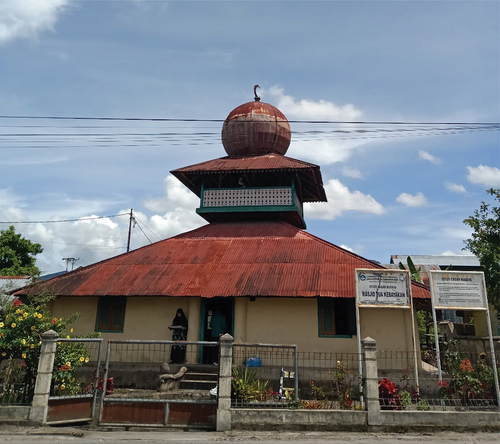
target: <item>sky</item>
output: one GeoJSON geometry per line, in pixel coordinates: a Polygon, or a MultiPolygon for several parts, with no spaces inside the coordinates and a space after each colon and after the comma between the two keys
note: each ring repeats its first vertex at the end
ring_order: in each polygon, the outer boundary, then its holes
{"type": "Polygon", "coordinates": [[[219,138],[223,122],[232,109],[253,99],[253,86],[258,84],[261,100],[279,108],[291,122],[292,140],[287,156],[320,165],[328,202],[305,204],[307,231],[368,259],[388,264],[392,255],[468,254],[462,248],[471,231],[463,222],[482,202],[495,203],[485,190],[500,187],[500,3],[496,1],[294,1],[0,0],[0,230],[14,224],[16,231],[45,248],[36,262],[44,274],[66,269],[66,258],[76,258],[75,267],[87,265],[126,252],[130,209],[138,221],[132,229],[131,250],[206,224],[195,212],[200,200],[170,174],[170,170],[227,155],[219,138]]]}

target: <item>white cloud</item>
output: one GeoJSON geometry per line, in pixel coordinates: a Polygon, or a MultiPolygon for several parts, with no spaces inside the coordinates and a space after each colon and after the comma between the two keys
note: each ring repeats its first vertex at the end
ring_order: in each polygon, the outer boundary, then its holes
{"type": "Polygon", "coordinates": [[[452,192],[457,193],[466,193],[466,190],[464,186],[457,184],[449,182],[445,182],[445,188],[452,192]]]}
{"type": "Polygon", "coordinates": [[[267,90],[263,90],[263,94],[268,94],[273,98],[276,105],[285,115],[289,119],[314,120],[326,120],[353,121],[358,119],[362,116],[362,112],[353,105],[349,104],[339,106],[332,102],[321,100],[317,102],[305,99],[297,100],[293,97],[285,94],[283,88],[277,86],[273,86],[267,90]]]}
{"type": "Polygon", "coordinates": [[[174,211],[178,209],[184,209],[190,211],[192,214],[199,203],[199,198],[189,190],[177,179],[169,174],[164,180],[164,187],[165,193],[163,197],[147,199],[144,203],[145,207],[150,210],[156,212],[163,212],[174,211]]]}
{"type": "Polygon", "coordinates": [[[340,247],[348,251],[353,252],[355,251],[351,248],[343,244],[341,245],[340,246],[340,247]]]}
{"type": "Polygon", "coordinates": [[[0,44],[19,37],[33,37],[39,32],[47,29],[51,30],[56,22],[59,16],[67,6],[70,0],[2,0],[0,3],[0,44]]]}
{"type": "MultiPolygon", "coordinates": [[[[298,158],[318,163],[323,165],[347,160],[351,155],[353,149],[365,144],[367,141],[351,140],[343,140],[339,137],[332,139],[332,135],[321,133],[321,129],[315,126],[304,124],[299,125],[295,124],[293,131],[289,154],[298,158]]],[[[362,116],[362,111],[358,109],[352,104],[340,105],[325,100],[313,101],[304,99],[298,100],[291,96],[285,94],[283,88],[276,86],[262,91],[263,96],[269,96],[273,105],[280,109],[289,120],[307,120],[346,121],[356,121],[362,116]]],[[[349,129],[353,125],[347,124],[339,124],[335,128],[340,131],[349,129]]]]}
{"type": "Polygon", "coordinates": [[[420,150],[419,153],[419,157],[421,160],[425,160],[435,164],[438,165],[442,163],[442,160],[438,157],[434,156],[427,152],[422,150],[420,150]]]}
{"type": "Polygon", "coordinates": [[[397,197],[396,201],[410,207],[419,207],[425,205],[426,201],[426,199],[423,194],[424,193],[419,192],[414,196],[410,194],[406,193],[402,193],[397,197]]]}
{"type": "Polygon", "coordinates": [[[481,165],[477,167],[467,167],[468,171],[467,180],[473,184],[483,185],[487,187],[500,187],[500,169],[496,167],[490,167],[481,165]]]}
{"type": "Polygon", "coordinates": [[[362,179],[363,177],[362,173],[358,170],[354,168],[346,166],[344,166],[341,171],[341,172],[343,175],[344,176],[353,178],[362,179]]]}
{"type": "Polygon", "coordinates": [[[357,190],[352,192],[337,179],[331,179],[325,186],[328,202],[319,204],[304,204],[307,213],[307,217],[314,219],[332,220],[340,216],[346,211],[356,211],[380,215],[384,213],[385,211],[382,205],[369,195],[366,195],[357,190]]]}

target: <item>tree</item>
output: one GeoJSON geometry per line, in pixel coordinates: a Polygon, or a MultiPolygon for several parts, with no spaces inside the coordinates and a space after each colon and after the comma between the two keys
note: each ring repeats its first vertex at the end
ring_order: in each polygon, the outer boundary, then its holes
{"type": "MultiPolygon", "coordinates": [[[[495,207],[482,201],[479,210],[475,210],[473,215],[463,221],[467,225],[473,229],[472,238],[464,240],[465,245],[464,250],[469,250],[478,258],[484,271],[488,300],[500,314],[500,206],[495,207]]],[[[491,188],[486,192],[500,202],[500,189],[491,188]]]]}
{"type": "Polygon", "coordinates": [[[42,253],[43,249],[41,245],[30,241],[15,232],[14,226],[10,226],[7,230],[0,230],[0,276],[32,276],[40,274],[40,269],[35,265],[36,255],[42,253]]]}

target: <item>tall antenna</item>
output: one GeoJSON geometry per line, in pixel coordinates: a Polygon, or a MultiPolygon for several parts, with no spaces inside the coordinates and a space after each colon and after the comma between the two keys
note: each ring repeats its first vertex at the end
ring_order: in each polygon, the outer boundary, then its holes
{"type": "Polygon", "coordinates": [[[62,260],[66,261],[66,272],[68,272],[69,263],[71,263],[71,271],[73,271],[74,265],[74,263],[80,259],[81,258],[62,258],[62,260]]]}

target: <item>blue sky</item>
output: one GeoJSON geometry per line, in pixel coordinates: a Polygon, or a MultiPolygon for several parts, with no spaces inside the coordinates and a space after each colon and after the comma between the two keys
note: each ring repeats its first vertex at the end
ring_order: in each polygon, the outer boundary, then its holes
{"type": "MultiPolygon", "coordinates": [[[[414,127],[381,125],[293,123],[314,120],[340,121],[467,122],[500,122],[500,5],[495,1],[212,1],[0,0],[0,115],[5,116],[58,116],[198,119],[224,119],[234,107],[253,99],[253,85],[260,84],[262,100],[278,107],[292,122],[292,144],[286,155],[320,165],[329,203],[307,205],[305,216],[309,232],[380,263],[388,263],[392,254],[462,254],[463,240],[471,234],[463,222],[483,200],[490,201],[484,190],[500,186],[500,148],[498,127],[484,131],[442,130],[442,125],[431,131],[403,131],[414,127]]],[[[194,211],[199,200],[168,174],[172,169],[225,155],[220,139],[221,122],[181,122],[19,119],[0,118],[0,222],[56,221],[85,218],[74,222],[13,224],[27,237],[42,244],[45,250],[37,262],[46,273],[65,269],[64,257],[80,258],[76,266],[89,264],[125,251],[129,219],[125,216],[87,220],[86,217],[122,214],[133,208],[140,223],[132,230],[132,249],[150,243],[141,230],[153,241],[180,233],[205,223],[194,211]]]]}

